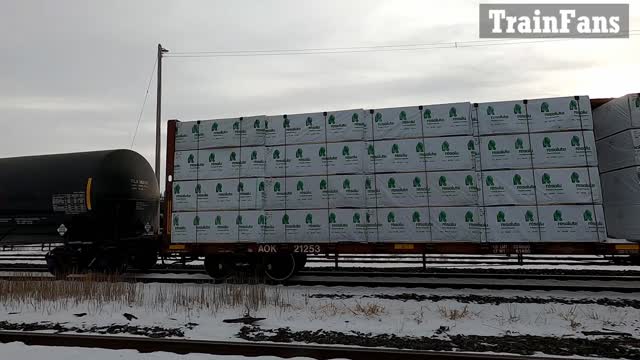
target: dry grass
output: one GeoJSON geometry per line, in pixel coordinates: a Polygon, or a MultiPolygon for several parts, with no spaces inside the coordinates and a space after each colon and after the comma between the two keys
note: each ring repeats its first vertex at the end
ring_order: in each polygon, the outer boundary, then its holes
{"type": "Polygon", "coordinates": [[[560,318],[568,322],[571,329],[575,331],[576,329],[582,325],[582,324],[578,322],[577,317],[578,319],[577,306],[572,306],[568,311],[557,314],[560,318]]]}
{"type": "Polygon", "coordinates": [[[457,309],[449,308],[446,306],[438,306],[438,312],[442,318],[450,320],[455,321],[463,319],[470,317],[470,312],[467,304],[461,309],[457,309]]]}

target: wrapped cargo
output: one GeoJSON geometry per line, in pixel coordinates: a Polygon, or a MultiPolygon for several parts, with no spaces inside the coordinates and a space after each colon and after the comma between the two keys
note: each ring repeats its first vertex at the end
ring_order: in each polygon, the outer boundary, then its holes
{"type": "Polygon", "coordinates": [[[603,173],[600,175],[602,186],[603,197],[605,205],[640,205],[640,167],[635,166],[603,173]]]}
{"type": "Polygon", "coordinates": [[[368,114],[369,118],[367,123],[366,138],[368,140],[400,139],[413,138],[422,138],[422,131],[421,112],[418,106],[402,107],[380,109],[376,109],[373,114],[368,114]]]}
{"type": "Polygon", "coordinates": [[[377,208],[379,225],[377,237],[377,241],[384,242],[390,241],[397,242],[425,242],[431,240],[431,226],[429,222],[429,210],[425,207],[418,207],[414,208],[377,208]]]}
{"type": "Polygon", "coordinates": [[[532,169],[519,169],[517,170],[484,171],[482,174],[482,193],[479,198],[484,201],[484,205],[490,206],[495,205],[535,205],[536,200],[535,187],[532,169]]]}
{"type": "Polygon", "coordinates": [[[583,168],[536,169],[534,172],[538,204],[602,204],[602,198],[600,188],[600,179],[597,167],[583,168]]]}
{"type": "Polygon", "coordinates": [[[608,235],[614,238],[625,239],[636,242],[640,241],[640,221],[638,221],[638,215],[640,212],[640,204],[635,203],[623,204],[611,204],[605,203],[604,209],[607,231],[608,235]]]}
{"type": "Polygon", "coordinates": [[[173,197],[173,202],[172,206],[174,211],[193,211],[197,210],[197,196],[196,189],[198,182],[196,181],[176,181],[172,183],[173,189],[172,193],[173,197]]]}
{"type": "Polygon", "coordinates": [[[181,122],[176,123],[176,138],[175,142],[176,150],[185,150],[226,147],[255,146],[260,146],[265,144],[265,116],[254,116],[250,117],[181,122]]]}
{"type": "Polygon", "coordinates": [[[432,228],[432,241],[455,242],[453,241],[468,242],[477,242],[481,241],[484,225],[480,208],[476,207],[431,207],[430,209],[432,228]]]}
{"type": "Polygon", "coordinates": [[[174,159],[174,179],[179,180],[212,179],[247,177],[263,177],[265,164],[264,155],[264,147],[245,147],[239,148],[204,149],[197,151],[193,150],[187,151],[176,151],[174,159]]]}
{"type": "Polygon", "coordinates": [[[365,181],[366,199],[368,207],[389,207],[418,206],[428,206],[427,191],[427,184],[425,172],[416,172],[414,173],[401,173],[379,174],[375,175],[376,183],[373,182],[374,175],[365,175],[365,181]]]}
{"type": "MultiPolygon", "coordinates": [[[[176,151],[174,154],[174,174],[173,176],[174,180],[186,180],[197,179],[199,172],[203,171],[204,167],[204,161],[198,157],[202,154],[197,150],[187,150],[185,151],[176,151]]],[[[218,162],[219,166],[217,167],[220,173],[224,173],[228,177],[235,175],[229,165],[224,167],[223,167],[221,162],[218,162]]]]}
{"type": "Polygon", "coordinates": [[[485,207],[486,231],[486,238],[488,242],[537,242],[541,240],[539,229],[541,225],[538,220],[538,211],[535,205],[529,206],[505,206],[485,207]]]}
{"type": "Polygon", "coordinates": [[[532,154],[528,134],[517,134],[515,135],[508,135],[486,136],[480,137],[480,149],[481,167],[483,170],[506,169],[517,169],[530,168],[532,164],[532,154]]]}
{"type": "Polygon", "coordinates": [[[596,156],[595,142],[592,131],[567,131],[565,132],[543,133],[531,134],[532,147],[534,152],[533,160],[535,168],[560,167],[598,166],[598,162],[596,156]]]}
{"type": "Polygon", "coordinates": [[[244,211],[232,210],[230,211],[213,211],[181,212],[173,214],[172,225],[172,238],[174,242],[197,243],[213,243],[244,242],[262,242],[263,237],[262,234],[261,222],[264,222],[264,216],[262,210],[250,210],[244,211]]]}
{"type": "Polygon", "coordinates": [[[363,169],[364,142],[340,142],[342,143],[316,144],[306,144],[268,147],[266,153],[266,175],[271,177],[312,175],[362,173],[363,169]]]}
{"type": "Polygon", "coordinates": [[[473,170],[462,170],[464,171],[432,172],[428,172],[429,198],[429,206],[462,206],[467,205],[471,206],[479,205],[479,186],[476,172],[473,170]]]}
{"type": "Polygon", "coordinates": [[[600,171],[603,173],[623,168],[640,165],[640,129],[629,129],[603,139],[596,142],[599,163],[600,171]]]}
{"type": "Polygon", "coordinates": [[[193,211],[245,209],[260,209],[263,207],[264,187],[264,179],[258,178],[244,178],[242,179],[223,179],[215,180],[183,181],[175,182],[173,190],[173,206],[175,211],[193,211]]]}
{"type": "Polygon", "coordinates": [[[631,94],[611,100],[593,110],[594,130],[596,141],[628,129],[640,128],[640,94],[631,94]]]}
{"type": "Polygon", "coordinates": [[[320,209],[316,210],[288,210],[266,211],[266,222],[267,226],[264,236],[264,241],[268,243],[325,243],[329,241],[328,213],[327,209],[320,209]]]}
{"type": "Polygon", "coordinates": [[[267,126],[265,138],[265,144],[269,146],[275,145],[313,143],[325,143],[325,118],[322,112],[316,113],[292,114],[267,117],[267,126]]]}
{"type": "Polygon", "coordinates": [[[300,209],[346,207],[364,207],[364,175],[322,175],[318,176],[268,178],[265,183],[265,209],[300,209]]]}
{"type": "Polygon", "coordinates": [[[479,103],[477,115],[479,121],[478,123],[479,135],[509,134],[512,133],[526,133],[528,130],[525,112],[525,103],[521,100],[515,101],[508,101],[485,103],[479,103]]]}
{"type": "Polygon", "coordinates": [[[172,243],[196,243],[196,228],[195,221],[197,214],[196,212],[175,212],[172,214],[171,227],[171,239],[172,243]]]}
{"type": "Polygon", "coordinates": [[[330,240],[332,243],[338,242],[367,242],[376,241],[376,226],[377,222],[375,209],[328,209],[329,234],[330,240]]]}
{"type": "Polygon", "coordinates": [[[370,115],[361,109],[354,109],[350,110],[334,111],[327,112],[326,121],[326,142],[360,141],[365,139],[365,131],[370,121],[369,118],[370,115]]]}
{"type": "Polygon", "coordinates": [[[572,242],[601,241],[606,240],[606,233],[604,213],[601,205],[548,205],[546,206],[538,206],[538,212],[541,224],[542,236],[542,241],[549,242],[572,242]]]}
{"type": "Polygon", "coordinates": [[[471,122],[471,104],[468,102],[455,103],[430,105],[424,105],[422,111],[422,125],[424,137],[436,137],[458,135],[472,135],[471,122]]]}

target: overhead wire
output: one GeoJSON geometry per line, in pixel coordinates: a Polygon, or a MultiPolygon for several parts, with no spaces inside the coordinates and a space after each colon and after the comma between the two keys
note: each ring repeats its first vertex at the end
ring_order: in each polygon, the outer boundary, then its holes
{"type": "Polygon", "coordinates": [[[145,107],[148,97],[151,84],[154,76],[153,76],[157,65],[158,59],[156,56],[149,79],[145,95],[139,114],[137,122],[132,141],[131,142],[130,149],[132,149],[136,138],[139,127],[144,111],[145,107]]]}

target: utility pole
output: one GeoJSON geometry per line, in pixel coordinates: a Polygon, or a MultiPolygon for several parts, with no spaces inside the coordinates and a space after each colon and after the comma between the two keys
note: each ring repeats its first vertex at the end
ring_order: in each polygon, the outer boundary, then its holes
{"type": "Polygon", "coordinates": [[[157,95],[156,118],[156,132],[155,165],[155,169],[156,177],[159,187],[160,185],[160,163],[161,141],[161,103],[162,81],[162,57],[164,53],[168,53],[169,51],[161,46],[161,44],[158,44],[157,55],[157,95]]]}

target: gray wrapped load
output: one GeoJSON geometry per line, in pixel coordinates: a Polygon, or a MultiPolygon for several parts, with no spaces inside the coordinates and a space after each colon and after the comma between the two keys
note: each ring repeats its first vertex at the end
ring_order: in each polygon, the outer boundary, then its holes
{"type": "Polygon", "coordinates": [[[630,94],[628,95],[614,99],[600,106],[593,111],[594,127],[595,136],[597,140],[607,137],[627,129],[640,128],[640,94],[630,94]]]}
{"type": "Polygon", "coordinates": [[[331,242],[362,242],[375,241],[376,237],[376,218],[375,209],[342,209],[336,208],[328,210],[329,236],[331,242]]]}
{"type": "MultiPolygon", "coordinates": [[[[605,205],[640,205],[640,167],[635,166],[600,174],[602,185],[603,196],[605,205]]],[[[610,226],[610,230],[614,227],[610,226]]]]}
{"type": "Polygon", "coordinates": [[[608,235],[614,238],[622,239],[626,239],[631,241],[640,242],[640,221],[638,221],[638,214],[640,214],[640,204],[635,203],[631,204],[611,204],[605,203],[604,208],[608,235]]]}
{"type": "Polygon", "coordinates": [[[539,217],[541,222],[542,232],[542,241],[554,242],[555,241],[573,242],[594,241],[601,241],[606,240],[606,235],[605,220],[602,205],[549,205],[538,207],[539,217]]]}
{"type": "Polygon", "coordinates": [[[535,186],[533,176],[533,171],[529,169],[518,169],[514,170],[483,171],[482,190],[481,200],[484,200],[484,204],[489,206],[494,205],[535,205],[535,186]]]}
{"type": "Polygon", "coordinates": [[[616,134],[605,139],[598,140],[596,145],[600,166],[600,171],[604,173],[610,171],[632,166],[640,165],[640,129],[630,129],[616,134]]]}
{"type": "Polygon", "coordinates": [[[290,144],[318,143],[331,142],[340,142],[354,140],[363,140],[369,119],[368,115],[361,109],[348,110],[328,112],[326,118],[323,112],[286,115],[286,119],[283,115],[277,116],[271,116],[267,117],[267,126],[265,138],[265,142],[267,146],[290,144]]]}
{"type": "Polygon", "coordinates": [[[453,136],[448,137],[419,139],[405,140],[388,140],[368,142],[366,149],[368,157],[364,168],[370,173],[409,171],[418,171],[461,170],[474,168],[474,161],[472,153],[475,145],[471,136],[453,136]]]}
{"type": "Polygon", "coordinates": [[[600,179],[597,167],[583,168],[535,169],[535,176],[538,204],[589,204],[593,203],[602,204],[602,199],[600,187],[600,179]]]}
{"type": "Polygon", "coordinates": [[[264,156],[264,146],[252,147],[211,149],[180,151],[174,152],[174,180],[211,179],[231,178],[244,177],[260,177],[264,176],[265,161],[264,156]]]}
{"type": "Polygon", "coordinates": [[[481,166],[483,170],[502,169],[518,169],[529,168],[532,166],[531,151],[528,134],[518,134],[514,135],[484,136],[480,138],[480,150],[481,166]]]}
{"type": "Polygon", "coordinates": [[[271,243],[296,243],[305,242],[310,243],[329,242],[328,213],[326,209],[318,209],[316,210],[283,210],[269,211],[265,212],[266,220],[266,224],[264,230],[264,242],[271,243]]]}
{"type": "Polygon", "coordinates": [[[290,145],[284,146],[275,146],[267,147],[266,154],[266,175],[270,177],[315,175],[349,173],[363,173],[363,156],[365,153],[365,143],[361,141],[357,142],[352,142],[290,145]]]}
{"type": "Polygon", "coordinates": [[[263,203],[265,184],[264,179],[260,178],[243,178],[241,179],[227,179],[211,180],[189,181],[176,181],[173,185],[173,207],[175,211],[193,211],[245,209],[262,209],[263,203]]]}
{"type": "Polygon", "coordinates": [[[540,223],[537,221],[538,217],[538,211],[535,205],[529,206],[505,206],[485,207],[486,231],[486,238],[488,242],[536,242],[541,240],[539,231],[540,223]]]}
{"type": "Polygon", "coordinates": [[[226,147],[253,146],[265,145],[265,116],[251,116],[253,117],[235,118],[182,122],[177,122],[176,127],[175,146],[176,150],[185,150],[226,147]]]}
{"type": "Polygon", "coordinates": [[[398,139],[428,137],[434,137],[452,135],[471,135],[470,108],[470,102],[445,104],[425,105],[421,111],[418,106],[378,109],[368,115],[373,117],[368,124],[373,123],[373,134],[369,125],[366,136],[368,140],[398,139]]]}
{"type": "Polygon", "coordinates": [[[580,96],[577,102],[574,97],[545,98],[529,100],[526,105],[523,100],[486,103],[478,104],[479,131],[480,135],[515,133],[542,132],[565,130],[589,130],[593,129],[590,101],[587,96],[580,96]],[[527,115],[529,119],[529,124],[527,124],[527,115]]]}
{"type": "Polygon", "coordinates": [[[538,168],[547,167],[565,167],[598,166],[596,154],[595,140],[592,131],[567,131],[565,132],[543,133],[531,134],[531,140],[534,153],[534,167],[538,168]]]}
{"type": "Polygon", "coordinates": [[[322,175],[318,176],[268,178],[265,182],[265,209],[297,209],[347,207],[364,207],[364,198],[365,194],[364,185],[364,175],[322,175]]]}
{"type": "Polygon", "coordinates": [[[452,241],[479,242],[483,235],[484,222],[480,208],[471,206],[465,207],[430,207],[431,220],[432,226],[432,241],[439,241],[448,242],[452,241]]]}
{"type": "Polygon", "coordinates": [[[370,238],[369,241],[391,242],[423,242],[431,240],[431,232],[429,220],[429,210],[425,207],[418,207],[414,208],[377,208],[377,220],[380,225],[374,239],[370,238]]]}
{"type": "Polygon", "coordinates": [[[172,242],[179,243],[211,243],[246,242],[263,242],[263,233],[262,224],[264,224],[265,216],[261,210],[233,210],[231,211],[215,211],[181,212],[173,213],[172,222],[172,242]]]}

